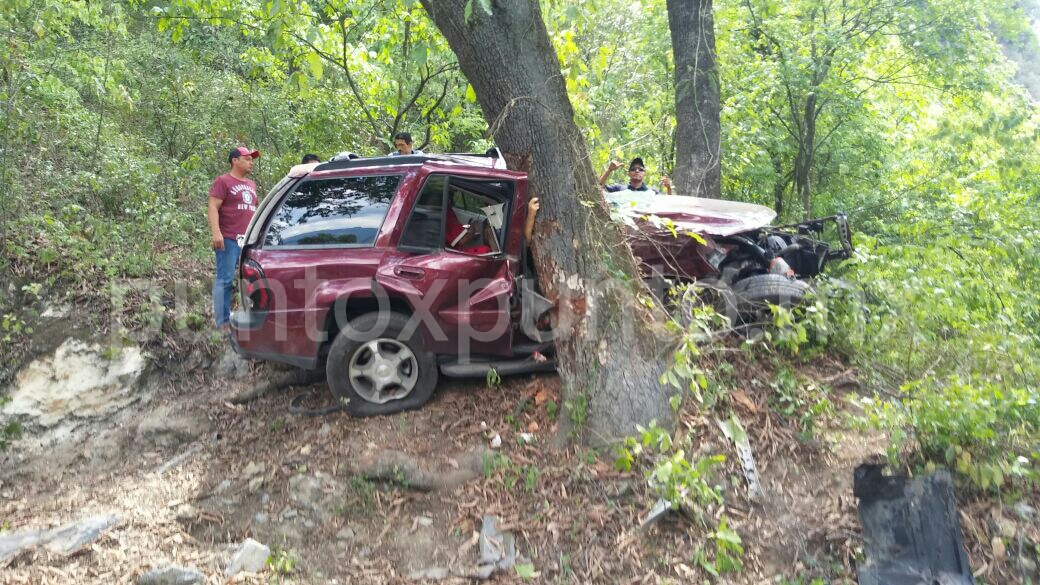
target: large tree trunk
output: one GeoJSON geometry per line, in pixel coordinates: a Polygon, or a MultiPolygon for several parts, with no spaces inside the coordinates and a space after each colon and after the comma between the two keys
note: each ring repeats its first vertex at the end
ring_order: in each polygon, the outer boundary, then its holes
{"type": "Polygon", "coordinates": [[[677,194],[713,198],[721,196],[721,156],[720,90],[716,60],[712,0],[667,0],[667,5],[675,65],[675,91],[677,148],[673,178],[677,194]]]}
{"type": "Polygon", "coordinates": [[[636,425],[654,420],[669,425],[672,415],[668,399],[671,394],[658,380],[667,367],[674,340],[660,325],[664,317],[662,310],[649,310],[637,302],[637,294],[645,291],[632,252],[610,220],[588,157],[587,146],[576,124],[556,53],[550,43],[537,0],[495,0],[491,16],[474,1],[469,22],[465,19],[466,0],[422,0],[426,9],[449,42],[480,103],[495,140],[514,167],[518,160],[529,174],[529,197],[540,197],[542,202],[532,250],[543,293],[556,304],[553,321],[558,333],[556,348],[565,404],[564,429],[590,444],[608,443],[633,433],[636,425]]]}

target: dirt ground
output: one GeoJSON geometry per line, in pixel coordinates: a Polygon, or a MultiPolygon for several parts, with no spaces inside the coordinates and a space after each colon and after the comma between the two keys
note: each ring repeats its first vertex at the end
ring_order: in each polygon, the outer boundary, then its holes
{"type": "MultiPolygon", "coordinates": [[[[500,386],[442,378],[433,400],[419,412],[358,420],[340,412],[314,418],[289,414],[290,399],[308,390],[307,405],[328,404],[324,382],[275,391],[241,405],[230,400],[280,373],[255,363],[246,377],[228,381],[199,368],[157,370],[150,373],[152,393],[116,416],[89,422],[61,441],[45,443],[32,430],[0,457],[0,520],[5,532],[52,527],[106,513],[116,513],[119,522],[86,547],[68,556],[37,549],[20,554],[0,567],[0,583],[133,583],[148,570],[175,564],[200,570],[210,583],[409,583],[442,569],[449,582],[468,582],[478,555],[477,537],[484,517],[491,514],[516,538],[518,550],[534,573],[507,569],[492,574],[492,582],[587,583],[770,583],[855,583],[855,564],[862,555],[862,540],[851,488],[853,467],[883,457],[885,437],[850,429],[849,414],[857,414],[858,393],[834,389],[833,410],[812,438],[798,437],[796,425],[772,410],[768,371],[738,361],[734,386],[719,411],[739,415],[755,454],[765,494],[757,502],[749,500],[734,449],[713,418],[701,414],[694,401],[682,411],[680,425],[689,431],[691,456],[723,454],[728,458],[713,474],[725,503],[704,509],[704,519],[671,513],[645,530],[639,526],[656,501],[641,470],[616,472],[613,454],[559,444],[556,427],[562,411],[555,375],[506,378],[500,386]],[[712,529],[723,515],[743,541],[742,570],[712,577],[701,566],[712,529]],[[248,537],[270,546],[282,568],[227,577],[224,571],[237,546],[248,537]]],[[[991,538],[1001,530],[1009,543],[1038,542],[1035,521],[1018,521],[994,501],[967,501],[963,518],[967,545],[980,582],[1027,582],[1015,551],[994,551],[991,538]]],[[[806,365],[801,375],[830,379],[841,373],[842,365],[824,360],[806,365]]]]}

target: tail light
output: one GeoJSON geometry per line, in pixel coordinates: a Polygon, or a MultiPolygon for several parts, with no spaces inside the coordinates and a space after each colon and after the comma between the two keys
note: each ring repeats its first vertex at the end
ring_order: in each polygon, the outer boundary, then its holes
{"type": "Polygon", "coordinates": [[[242,292],[243,305],[247,310],[264,311],[270,309],[271,294],[264,274],[259,264],[252,260],[245,260],[241,266],[241,274],[243,283],[242,292]]]}

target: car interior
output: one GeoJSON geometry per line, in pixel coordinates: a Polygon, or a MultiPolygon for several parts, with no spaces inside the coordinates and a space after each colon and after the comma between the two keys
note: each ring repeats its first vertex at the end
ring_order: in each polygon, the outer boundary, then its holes
{"type": "Polygon", "coordinates": [[[505,242],[509,205],[512,194],[512,183],[499,181],[475,180],[437,175],[428,178],[408,220],[401,242],[401,247],[428,251],[444,247],[467,253],[483,255],[494,255],[502,250],[505,242]],[[442,236],[442,203],[446,184],[452,212],[456,220],[466,229],[451,242],[442,236]]]}

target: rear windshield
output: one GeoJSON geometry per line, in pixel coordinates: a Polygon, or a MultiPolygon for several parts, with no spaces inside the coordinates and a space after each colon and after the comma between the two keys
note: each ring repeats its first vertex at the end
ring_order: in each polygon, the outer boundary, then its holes
{"type": "Polygon", "coordinates": [[[264,240],[264,246],[291,247],[372,246],[400,181],[400,175],[382,175],[378,176],[345,177],[304,181],[285,197],[272,215],[264,240]]]}

